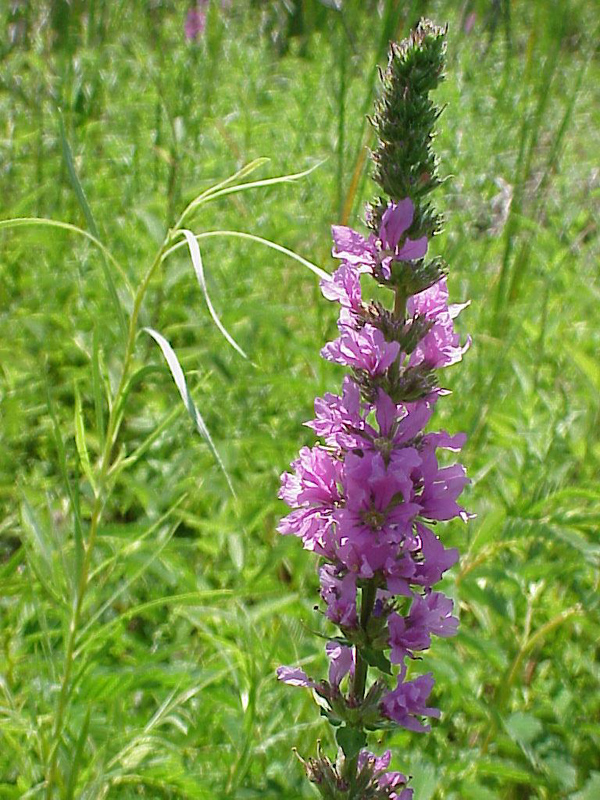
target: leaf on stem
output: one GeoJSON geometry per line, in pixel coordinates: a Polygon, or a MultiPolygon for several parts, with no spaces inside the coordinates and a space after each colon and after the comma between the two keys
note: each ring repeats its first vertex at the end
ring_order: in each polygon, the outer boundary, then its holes
{"type": "Polygon", "coordinates": [[[367,745],[367,738],[364,732],[354,728],[345,726],[337,728],[335,734],[337,743],[348,760],[354,757],[367,745]]]}
{"type": "Polygon", "coordinates": [[[73,524],[75,551],[75,576],[78,581],[83,560],[84,547],[83,528],[77,483],[73,484],[69,476],[65,446],[63,441],[59,423],[53,403],[49,386],[46,383],[47,403],[54,430],[54,436],[61,476],[68,494],[73,514],[74,526],[73,524]]]}
{"type": "MultiPolygon", "coordinates": [[[[297,261],[317,275],[320,279],[328,279],[331,277],[329,273],[314,264],[293,251],[268,239],[242,231],[219,230],[217,231],[208,231],[194,236],[196,240],[221,236],[228,236],[253,241],[257,243],[262,244],[297,261]]],[[[163,261],[170,255],[186,245],[183,241],[174,245],[164,252],[161,260],[163,261]]]]}
{"type": "Polygon", "coordinates": [[[166,360],[181,397],[199,433],[207,442],[214,457],[224,474],[233,497],[237,497],[230,478],[230,477],[218,452],[202,416],[196,407],[187,386],[183,371],[175,353],[168,341],[158,332],[150,328],[143,328],[158,344],[166,360]]]}
{"type": "Polygon", "coordinates": [[[361,648],[360,652],[362,656],[369,665],[377,668],[386,674],[391,675],[392,673],[391,663],[389,660],[381,650],[377,650],[373,648],[361,648]]]}
{"type": "Polygon", "coordinates": [[[88,453],[80,394],[76,383],[74,387],[75,401],[74,421],[75,431],[75,439],[81,465],[84,472],[95,494],[97,493],[96,488],[95,481],[88,453]]]}
{"type": "MultiPolygon", "coordinates": [[[[65,131],[62,114],[59,110],[59,128],[63,155],[70,181],[76,195],[79,204],[86,220],[87,227],[95,238],[99,240],[99,232],[94,218],[81,183],[77,175],[71,150],[65,131]]],[[[105,259],[101,262],[109,294],[114,305],[123,335],[127,333],[127,323],[107,261],[105,259]]]]}
{"type": "Polygon", "coordinates": [[[248,360],[248,357],[241,347],[234,340],[222,324],[213,306],[209,296],[205,278],[201,255],[198,243],[194,235],[189,230],[185,229],[180,232],[185,236],[189,248],[190,254],[198,282],[203,292],[208,309],[217,327],[229,344],[244,358],[248,360]]]}

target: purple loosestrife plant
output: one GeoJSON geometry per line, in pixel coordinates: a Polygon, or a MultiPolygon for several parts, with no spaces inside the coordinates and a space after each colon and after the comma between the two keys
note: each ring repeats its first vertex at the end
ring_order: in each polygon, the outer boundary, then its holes
{"type": "Polygon", "coordinates": [[[465,349],[454,329],[454,320],[464,306],[449,304],[444,261],[426,258],[430,239],[440,228],[440,219],[427,198],[439,183],[437,162],[430,146],[439,111],[428,97],[442,78],[445,52],[445,30],[423,20],[409,38],[391,49],[388,67],[382,75],[383,89],[372,121],[378,137],[374,177],[383,192],[367,208],[368,236],[343,226],[333,226],[333,255],[342,262],[336,272],[321,284],[324,297],[339,304],[338,337],[322,349],[322,357],[349,368],[340,395],[327,394],[315,402],[315,419],[307,423],[323,441],[313,448],[303,447],[290,472],[283,475],[280,496],[293,510],[279,524],[281,534],[294,534],[320,558],[319,578],[325,614],[340,630],[325,647],[330,664],[327,680],[315,680],[300,669],[280,666],[277,677],[287,684],[313,689],[324,714],[335,728],[339,752],[333,764],[318,748],[317,758],[303,762],[308,776],[325,798],[411,800],[413,793],[404,774],[387,771],[390,752],[378,758],[367,750],[367,732],[397,726],[423,733],[440,713],[428,700],[435,682],[431,673],[409,677],[412,662],[431,646],[433,636],[450,637],[458,630],[452,601],[434,587],[458,558],[457,550],[446,548],[433,528],[440,521],[470,517],[457,500],[468,480],[462,465],[440,466],[438,451],[460,451],[465,435],[425,431],[439,398],[448,393],[439,386],[436,371],[460,361],[465,349]],[[391,291],[391,303],[365,302],[360,286],[363,274],[391,291]]]}
{"type": "Polygon", "coordinates": [[[203,34],[206,26],[207,16],[207,9],[209,0],[198,0],[188,11],[184,24],[184,31],[186,38],[190,41],[194,41],[203,34]]]}

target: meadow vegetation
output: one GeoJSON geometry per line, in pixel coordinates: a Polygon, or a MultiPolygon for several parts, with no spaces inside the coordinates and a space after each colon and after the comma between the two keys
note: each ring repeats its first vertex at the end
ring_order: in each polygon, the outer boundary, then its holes
{"type": "Polygon", "coordinates": [[[343,369],[319,359],[319,348],[335,335],[336,309],[322,298],[311,265],[332,271],[330,224],[342,221],[359,228],[363,205],[372,195],[365,148],[372,143],[366,122],[389,39],[402,38],[422,14],[448,26],[448,75],[435,100],[446,105],[435,145],[446,180],[436,199],[446,216],[445,230],[430,246],[451,264],[450,298],[471,301],[457,325],[474,340],[460,368],[443,376],[454,395],[435,424],[469,436],[461,457],[473,481],[462,500],[478,518],[445,526],[445,543],[460,548],[461,558],[442,588],[455,599],[462,626],[456,639],[437,640],[428,656],[443,714],[428,737],[403,731],[380,736],[394,754],[393,767],[413,775],[416,800],[592,800],[600,796],[600,728],[598,591],[600,500],[599,230],[600,71],[596,40],[600,19],[594,0],[406,0],[301,4],[305,14],[293,16],[284,2],[210,2],[206,29],[194,43],[184,37],[184,2],[42,2],[1,5],[0,84],[0,410],[0,798],[297,798],[314,796],[290,748],[310,756],[317,737],[332,751],[328,724],[317,719],[308,693],[289,692],[274,679],[279,663],[321,673],[326,659],[312,632],[328,625],[314,609],[318,575],[297,540],[276,535],[275,526],[286,510],[277,497],[280,476],[301,445],[315,442],[306,426],[315,396],[337,390],[343,369]],[[208,292],[225,328],[248,357],[233,349],[213,322],[186,245],[161,258],[176,242],[173,228],[189,202],[259,158],[269,158],[235,181],[261,185],[208,197],[184,221],[200,239],[208,292]],[[212,443],[192,423],[162,353],[144,327],[156,330],[173,346],[212,443]],[[127,328],[144,275],[148,283],[126,356],[127,328]],[[244,232],[292,250],[306,263],[255,239],[223,232],[244,232]],[[269,183],[270,178],[306,172],[303,177],[269,183]]]}

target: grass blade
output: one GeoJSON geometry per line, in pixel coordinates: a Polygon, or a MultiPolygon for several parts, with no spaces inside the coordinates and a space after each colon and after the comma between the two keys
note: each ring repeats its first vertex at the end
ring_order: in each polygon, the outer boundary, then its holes
{"type": "MultiPolygon", "coordinates": [[[[70,181],[86,221],[87,226],[95,238],[99,239],[98,229],[81,183],[76,172],[71,149],[65,131],[62,114],[59,110],[59,126],[62,151],[70,181]]],[[[127,333],[127,323],[107,261],[103,260],[102,265],[108,291],[116,311],[122,333],[125,337],[127,333]]]]}
{"type": "MultiPolygon", "coordinates": [[[[128,467],[136,463],[150,448],[159,438],[161,435],[177,417],[181,412],[181,406],[175,406],[166,414],[158,425],[138,447],[126,457],[119,465],[118,471],[128,467]]],[[[111,468],[109,475],[114,478],[115,473],[111,468]]]]}
{"type": "Polygon", "coordinates": [[[96,427],[98,437],[102,442],[104,439],[105,429],[104,418],[101,375],[100,368],[100,355],[98,329],[98,325],[95,323],[93,332],[92,349],[92,383],[94,398],[94,404],[96,427]]]}
{"type": "Polygon", "coordinates": [[[117,628],[123,623],[136,616],[141,616],[144,612],[157,608],[165,608],[169,606],[186,605],[205,605],[207,601],[226,598],[230,599],[234,591],[230,589],[215,589],[213,590],[202,590],[174,595],[169,595],[157,598],[128,608],[119,615],[100,626],[96,626],[90,633],[89,637],[80,643],[74,655],[76,660],[81,659],[82,655],[93,642],[102,641],[106,639],[109,632],[117,628]]]}
{"type": "Polygon", "coordinates": [[[79,234],[93,243],[117,270],[132,298],[135,294],[125,271],[107,247],[95,236],[89,232],[75,225],[57,220],[40,217],[17,217],[0,220],[0,230],[21,227],[52,227],[79,234]]]}
{"type": "Polygon", "coordinates": [[[158,332],[150,328],[143,329],[154,339],[161,349],[183,401],[199,433],[207,442],[212,453],[224,474],[232,495],[236,497],[235,491],[226,468],[216,448],[202,416],[195,405],[188,389],[184,374],[176,355],[168,341],[158,332]]]}
{"type": "MultiPolygon", "coordinates": [[[[297,261],[317,275],[320,279],[330,279],[330,274],[293,251],[283,246],[262,237],[244,232],[238,231],[221,230],[219,231],[210,231],[194,235],[196,240],[221,236],[239,238],[257,242],[277,251],[297,261]]],[[[164,252],[162,259],[163,261],[170,255],[185,246],[185,242],[181,241],[164,252]]]]}
{"type": "Polygon", "coordinates": [[[75,550],[75,584],[78,582],[82,564],[84,547],[83,536],[83,528],[78,494],[69,477],[65,447],[60,430],[59,422],[53,404],[49,387],[46,383],[47,399],[47,404],[52,421],[60,471],[70,502],[73,513],[73,523],[75,550]]]}
{"type": "Polygon", "coordinates": [[[64,604],[64,600],[60,593],[52,586],[52,554],[43,529],[26,497],[23,496],[21,507],[21,526],[30,541],[26,541],[25,546],[28,557],[28,563],[43,589],[59,608],[64,604]],[[35,556],[40,556],[43,563],[39,563],[35,556]],[[46,579],[50,575],[50,580],[46,579]]]}
{"type": "Polygon", "coordinates": [[[198,202],[219,191],[233,184],[242,179],[270,161],[270,159],[265,157],[260,157],[250,162],[228,178],[212,186],[200,193],[189,203],[188,207],[181,218],[181,222],[189,211],[196,207],[198,202]]]}
{"type": "Polygon", "coordinates": [[[244,183],[219,190],[212,193],[201,199],[195,207],[205,202],[211,201],[217,198],[244,191],[276,185],[283,183],[291,183],[301,179],[307,176],[323,164],[325,161],[321,161],[311,167],[301,172],[289,174],[252,182],[244,183]]]}
{"type": "Polygon", "coordinates": [[[70,773],[66,791],[66,796],[67,800],[72,800],[75,796],[75,792],[77,781],[77,776],[82,764],[82,756],[88,732],[91,712],[91,708],[88,706],[82,726],[75,746],[75,750],[72,756],[70,773]]]}
{"type": "Polygon", "coordinates": [[[204,273],[203,265],[200,251],[198,243],[193,234],[189,230],[185,229],[181,231],[187,242],[195,272],[211,316],[217,327],[227,341],[243,358],[248,359],[248,357],[244,351],[234,340],[222,324],[214,308],[210,299],[204,273]]]}
{"type": "Polygon", "coordinates": [[[58,114],[62,153],[67,169],[70,181],[76,195],[77,199],[85,218],[87,226],[92,234],[99,239],[99,234],[98,229],[82,185],[78,177],[75,167],[71,149],[66,134],[62,112],[59,110],[58,114]]]}
{"type": "Polygon", "coordinates": [[[76,445],[82,468],[95,494],[97,494],[94,476],[89,457],[85,435],[85,431],[81,401],[79,390],[76,383],[74,387],[75,400],[74,421],[76,445]]]}
{"type": "MultiPolygon", "coordinates": [[[[160,555],[164,549],[169,543],[180,524],[182,520],[178,520],[171,525],[167,533],[137,571],[119,584],[117,589],[113,593],[94,614],[80,633],[82,639],[85,635],[104,614],[109,609],[114,606],[115,602],[152,564],[160,555]]],[[[173,512],[178,505],[185,499],[185,495],[178,499],[156,524],[151,526],[151,530],[155,530],[160,527],[173,512]]]]}

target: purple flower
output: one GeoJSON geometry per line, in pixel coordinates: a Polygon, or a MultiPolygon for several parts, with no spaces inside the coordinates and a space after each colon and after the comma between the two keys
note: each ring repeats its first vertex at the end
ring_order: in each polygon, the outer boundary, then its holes
{"type": "Polygon", "coordinates": [[[425,401],[410,407],[403,405],[396,405],[393,401],[383,390],[379,388],[374,406],[378,430],[364,422],[353,447],[359,447],[364,450],[373,450],[380,453],[391,463],[403,458],[404,450],[421,431],[427,423],[433,411],[433,404],[425,401]]]}
{"type": "Polygon", "coordinates": [[[439,709],[426,706],[426,702],[430,694],[435,682],[431,673],[419,677],[412,681],[403,682],[403,672],[398,677],[397,688],[383,696],[382,709],[384,715],[404,728],[417,732],[426,732],[430,731],[430,726],[422,723],[416,716],[423,716],[439,718],[440,714],[439,709]]]}
{"type": "Polygon", "coordinates": [[[414,658],[414,652],[426,650],[430,646],[431,642],[428,630],[423,627],[413,625],[410,616],[404,617],[396,613],[390,615],[388,623],[389,627],[390,637],[389,643],[391,648],[390,657],[391,662],[395,664],[404,664],[404,661],[407,656],[414,658]]]}
{"type": "Polygon", "coordinates": [[[390,795],[390,800],[413,800],[414,794],[414,790],[410,788],[405,788],[400,793],[392,792],[390,795]]]}
{"type": "Polygon", "coordinates": [[[421,552],[421,561],[415,565],[415,573],[411,582],[429,588],[440,580],[445,572],[455,564],[459,556],[457,548],[445,548],[434,533],[427,527],[417,521],[416,526],[421,552]]]}
{"type": "Polygon", "coordinates": [[[360,330],[356,331],[344,326],[340,337],[332,342],[328,343],[321,351],[321,355],[327,360],[367,372],[372,377],[384,373],[396,359],[400,351],[400,345],[396,342],[387,342],[382,332],[374,326],[367,324],[360,330]]]}
{"type": "Polygon", "coordinates": [[[411,471],[419,462],[419,456],[414,448],[403,448],[403,457],[387,468],[381,454],[374,452],[359,455],[353,451],[346,455],[343,476],[343,489],[346,500],[345,505],[334,511],[336,550],[336,556],[346,568],[364,578],[371,578],[376,571],[383,569],[387,562],[394,561],[399,554],[399,547],[412,527],[412,522],[420,507],[415,503],[407,502],[412,492],[412,483],[409,476],[411,471]]]}
{"type": "Polygon", "coordinates": [[[334,225],[332,229],[332,236],[334,243],[332,251],[333,257],[342,259],[347,263],[358,269],[359,272],[372,272],[378,261],[377,241],[372,233],[368,240],[363,236],[349,227],[334,225]]]}
{"type": "Polygon", "coordinates": [[[360,273],[350,263],[343,263],[331,277],[320,282],[320,286],[323,294],[329,300],[339,302],[342,308],[340,314],[340,322],[345,325],[355,326],[357,320],[360,316],[362,308],[362,298],[360,280],[360,273]]]}
{"type": "Polygon", "coordinates": [[[391,800],[412,800],[413,796],[413,790],[409,788],[404,788],[407,782],[407,778],[403,773],[397,772],[389,772],[383,774],[379,779],[378,783],[380,788],[397,789],[395,788],[401,789],[400,793],[395,792],[391,792],[389,796],[391,800]]]}
{"type": "Polygon", "coordinates": [[[378,757],[369,751],[367,750],[361,750],[358,757],[358,763],[357,765],[359,772],[367,766],[371,768],[374,775],[381,773],[387,769],[391,760],[391,751],[389,750],[385,751],[382,756],[378,757]]]}
{"type": "Polygon", "coordinates": [[[415,260],[423,257],[428,249],[427,236],[422,237],[417,240],[411,240],[404,235],[412,224],[414,216],[414,204],[410,198],[406,198],[397,203],[390,203],[382,217],[378,239],[372,233],[368,239],[350,228],[343,226],[332,226],[332,234],[334,241],[333,256],[342,259],[362,272],[374,273],[380,268],[384,278],[389,279],[391,274],[390,265],[392,261],[402,261],[415,260]]]}
{"type": "Polygon", "coordinates": [[[431,322],[432,326],[419,343],[411,356],[409,364],[413,366],[424,363],[434,369],[449,366],[461,360],[464,353],[470,347],[470,338],[464,346],[460,346],[460,337],[454,330],[453,321],[468,304],[462,304],[448,305],[448,292],[445,277],[437,283],[420,293],[408,299],[407,310],[409,315],[421,317],[431,322]]]}
{"type": "Polygon", "coordinates": [[[291,686],[314,689],[323,696],[330,698],[332,691],[339,692],[340,683],[347,674],[353,675],[355,667],[355,657],[353,649],[334,642],[328,642],[326,646],[327,655],[330,661],[329,676],[329,684],[323,681],[318,683],[308,676],[302,669],[288,666],[280,666],[277,670],[277,679],[291,686]]]}
{"type": "Polygon", "coordinates": [[[379,390],[375,405],[376,416],[381,436],[388,438],[396,445],[402,445],[414,438],[425,427],[433,412],[433,405],[427,402],[423,402],[411,408],[404,406],[397,406],[383,390],[379,390]]]}
{"type": "Polygon", "coordinates": [[[206,8],[208,4],[208,0],[198,0],[197,4],[189,10],[185,20],[184,29],[186,38],[191,41],[195,39],[204,32],[206,25],[206,8]]]}
{"type": "Polygon", "coordinates": [[[355,628],[358,621],[356,605],[357,591],[357,582],[356,575],[352,573],[341,574],[338,568],[332,564],[326,564],[320,567],[319,573],[321,589],[321,595],[327,606],[326,616],[332,621],[341,626],[348,628],[355,628]]]}
{"type": "Polygon", "coordinates": [[[458,619],[452,616],[453,606],[453,601],[441,592],[430,592],[423,596],[418,595],[413,602],[410,613],[411,623],[414,627],[421,627],[438,636],[446,638],[456,635],[458,626],[458,619]]]}
{"type": "Polygon", "coordinates": [[[298,459],[291,464],[296,474],[283,473],[279,497],[296,510],[281,520],[277,530],[283,534],[292,534],[301,537],[305,548],[326,555],[331,553],[331,544],[328,539],[332,523],[333,510],[341,501],[338,484],[341,479],[341,463],[323,448],[318,446],[311,449],[307,447],[301,449],[298,459]]]}
{"type": "Polygon", "coordinates": [[[465,34],[469,34],[471,32],[477,21],[477,13],[473,12],[466,17],[463,28],[465,34]]]}
{"type": "Polygon", "coordinates": [[[342,397],[327,392],[323,398],[317,398],[314,405],[317,418],[304,424],[313,429],[317,435],[323,437],[328,445],[348,450],[358,447],[361,440],[358,435],[365,425],[362,411],[364,407],[364,414],[368,413],[369,407],[361,403],[359,387],[352,378],[346,376],[343,382],[342,397]]]}
{"type": "Polygon", "coordinates": [[[390,552],[389,556],[383,566],[382,571],[385,578],[387,590],[390,594],[411,597],[413,593],[410,588],[410,584],[417,573],[417,568],[411,554],[407,552],[409,549],[407,545],[413,537],[409,534],[406,538],[402,548],[405,552],[401,554],[390,552]]]}
{"type": "Polygon", "coordinates": [[[414,215],[414,204],[410,198],[406,198],[397,204],[391,203],[383,214],[380,229],[380,237],[382,249],[391,253],[394,260],[415,260],[423,257],[427,253],[428,245],[426,236],[414,241],[408,238],[400,245],[403,235],[412,224],[414,215]]]}
{"type": "MultiPolygon", "coordinates": [[[[385,772],[391,760],[391,751],[386,751],[381,757],[377,757],[367,750],[363,750],[359,753],[357,767],[359,774],[367,770],[379,789],[393,789],[405,787],[408,780],[406,776],[399,772],[385,772]]],[[[404,789],[400,794],[393,792],[389,794],[390,800],[412,800],[413,793],[411,789],[404,789]]]]}
{"type": "Polygon", "coordinates": [[[403,664],[406,656],[414,658],[414,651],[423,651],[431,646],[431,634],[446,637],[455,635],[457,631],[458,620],[452,616],[453,602],[441,592],[432,592],[424,596],[418,595],[414,598],[409,614],[405,617],[395,613],[391,614],[389,618],[390,644],[391,648],[390,659],[392,663],[403,664]]]}
{"type": "Polygon", "coordinates": [[[422,487],[422,492],[418,499],[421,506],[421,516],[431,520],[449,520],[459,515],[466,522],[470,515],[456,501],[464,488],[469,483],[464,466],[459,463],[440,469],[435,451],[437,446],[449,449],[459,449],[464,441],[464,435],[459,434],[453,438],[442,432],[437,434],[429,434],[424,437],[420,448],[421,462],[419,466],[419,480],[422,487]]]}
{"type": "MultiPolygon", "coordinates": [[[[409,663],[430,647],[433,636],[450,637],[458,630],[451,599],[432,589],[458,558],[458,550],[445,547],[431,528],[439,521],[470,516],[457,501],[468,480],[463,465],[438,459],[438,449],[460,451],[465,435],[425,431],[439,397],[450,392],[436,386],[434,371],[460,361],[471,340],[462,346],[453,322],[465,305],[450,305],[445,277],[413,296],[414,287],[428,286],[428,273],[440,272],[435,263],[425,264],[429,238],[418,234],[435,227],[438,218],[423,193],[439,182],[422,155],[407,152],[405,130],[397,130],[397,145],[405,150],[407,171],[397,179],[414,187],[418,209],[409,196],[394,202],[378,197],[367,209],[373,229],[365,236],[347,226],[332,226],[333,256],[341,261],[334,273],[320,281],[323,296],[339,305],[338,336],[321,349],[322,357],[347,369],[340,395],[328,393],[314,401],[315,418],[307,423],[323,444],[302,449],[290,472],[282,476],[279,496],[293,509],[279,524],[278,531],[300,537],[305,547],[320,556],[319,573],[321,608],[342,633],[327,643],[328,679],[316,682],[301,669],[281,666],[277,677],[291,685],[311,688],[324,702],[322,712],[333,725],[342,725],[335,765],[317,747],[317,758],[304,762],[308,779],[336,795],[354,787],[362,797],[414,800],[405,775],[389,769],[391,752],[378,757],[364,749],[355,761],[345,739],[351,729],[359,729],[364,742],[367,732],[399,725],[413,732],[429,732],[428,718],[439,718],[440,710],[427,704],[435,681],[430,673],[407,681],[409,663]],[[379,288],[392,289],[396,297],[363,302],[362,288],[369,274],[379,288]],[[392,691],[384,676],[366,681],[369,665],[397,678],[392,691]]],[[[427,23],[404,45],[392,49],[383,98],[377,109],[377,128],[384,130],[388,109],[406,101],[406,80],[397,81],[399,73],[413,71],[412,48],[437,41],[444,31],[427,23]]],[[[378,180],[387,173],[388,141],[380,141],[376,155],[378,180]]],[[[426,119],[415,141],[427,143],[430,134],[426,119]]],[[[198,0],[200,12],[209,0],[198,0]]]]}
{"type": "MultiPolygon", "coordinates": [[[[414,447],[404,447],[399,452],[398,457],[393,464],[386,464],[382,455],[375,451],[360,454],[356,452],[348,453],[345,460],[342,479],[346,501],[344,509],[360,515],[364,524],[374,531],[382,530],[395,509],[401,506],[408,506],[412,495],[413,484],[410,476],[413,469],[421,464],[420,456],[414,447]]],[[[411,504],[410,513],[414,514],[417,504],[411,504]]],[[[405,510],[402,510],[402,520],[405,516],[405,510]]]]}
{"type": "Polygon", "coordinates": [[[335,642],[328,642],[326,646],[327,655],[330,660],[329,676],[329,682],[332,687],[339,689],[341,681],[347,674],[353,675],[355,668],[355,654],[353,649],[339,644],[335,642]]]}
{"type": "Polygon", "coordinates": [[[277,676],[279,680],[289,685],[307,688],[317,688],[318,684],[307,676],[305,672],[299,668],[295,668],[287,666],[280,666],[277,670],[277,676]]]}
{"type": "MultiPolygon", "coordinates": [[[[329,393],[315,400],[316,419],[305,424],[310,427],[330,445],[346,450],[380,451],[386,458],[393,459],[397,451],[409,444],[424,428],[432,414],[434,403],[426,400],[410,405],[396,405],[384,391],[379,388],[374,406],[361,402],[359,387],[353,379],[346,375],[343,384],[342,397],[329,393]],[[371,410],[375,411],[377,428],[367,423],[366,419],[371,410]]],[[[428,434],[429,438],[437,436],[436,445],[450,449],[459,449],[464,440],[459,437],[450,437],[446,434],[428,434]]]]}
{"type": "Polygon", "coordinates": [[[331,456],[329,452],[320,446],[316,446],[312,448],[304,447],[299,451],[299,458],[291,463],[296,472],[295,476],[286,473],[282,477],[282,485],[279,496],[291,506],[298,506],[307,503],[328,506],[336,503],[340,499],[337,484],[340,478],[340,469],[339,462],[331,456]]]}

